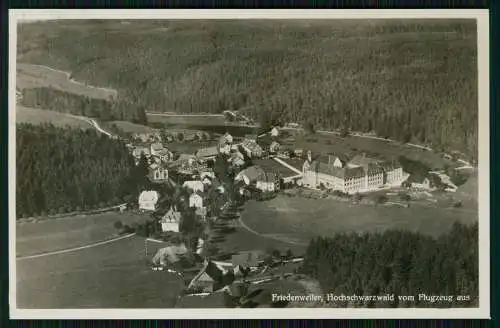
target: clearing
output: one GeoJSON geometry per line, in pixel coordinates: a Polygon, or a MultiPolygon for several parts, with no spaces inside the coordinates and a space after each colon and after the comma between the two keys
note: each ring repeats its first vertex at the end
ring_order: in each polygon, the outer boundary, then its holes
{"type": "Polygon", "coordinates": [[[115,89],[96,87],[85,84],[71,79],[69,73],[44,66],[24,63],[17,63],[16,87],[19,89],[31,88],[48,87],[62,91],[75,94],[86,96],[90,98],[109,100],[116,98],[117,92],[115,89]]]}
{"type": "Polygon", "coordinates": [[[409,208],[363,205],[355,205],[348,203],[322,199],[309,199],[279,195],[274,199],[262,202],[252,201],[245,204],[241,219],[247,227],[268,237],[273,237],[279,240],[300,243],[306,243],[315,236],[330,236],[336,233],[382,231],[388,229],[402,229],[437,236],[449,229],[456,220],[465,223],[472,223],[478,221],[477,211],[462,209],[457,209],[430,207],[415,205],[409,208]]]}
{"type": "MultiPolygon", "coordinates": [[[[75,252],[41,258],[24,260],[16,262],[17,278],[17,307],[22,308],[50,308],[54,309],[89,308],[166,308],[175,306],[177,295],[181,288],[181,282],[176,275],[163,272],[155,272],[146,266],[144,247],[144,239],[136,236],[108,244],[75,252]]],[[[156,251],[154,242],[147,245],[151,252],[156,251]]]]}
{"type": "Polygon", "coordinates": [[[109,239],[116,237],[116,230],[113,225],[117,220],[129,225],[135,222],[142,222],[149,217],[130,213],[109,212],[105,213],[92,215],[82,215],[66,218],[48,219],[33,223],[16,223],[16,256],[27,256],[69,248],[82,246],[109,239]]]}
{"type": "Polygon", "coordinates": [[[83,129],[94,128],[90,124],[82,120],[67,114],[62,113],[54,111],[24,107],[16,104],[16,123],[24,123],[37,124],[50,123],[56,126],[61,127],[68,127],[79,128],[83,129]]]}

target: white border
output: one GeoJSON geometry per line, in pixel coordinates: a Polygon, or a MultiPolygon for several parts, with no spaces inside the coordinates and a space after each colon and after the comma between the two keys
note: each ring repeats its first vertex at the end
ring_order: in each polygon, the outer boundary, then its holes
{"type": "Polygon", "coordinates": [[[489,148],[489,10],[448,10],[444,9],[418,10],[233,10],[113,10],[57,10],[53,9],[35,10],[16,10],[9,10],[9,138],[10,142],[8,151],[9,161],[9,240],[10,282],[9,287],[10,315],[12,319],[209,319],[279,318],[288,319],[297,319],[308,318],[315,319],[334,318],[338,319],[417,318],[443,319],[490,318],[490,243],[489,148]],[[478,66],[479,127],[478,131],[479,165],[478,185],[480,202],[479,209],[479,257],[480,277],[479,282],[480,307],[471,309],[406,309],[327,309],[323,308],[263,309],[88,309],[46,310],[16,309],[16,303],[15,214],[15,104],[17,22],[21,20],[88,19],[382,19],[433,18],[468,18],[477,20],[478,66]]]}

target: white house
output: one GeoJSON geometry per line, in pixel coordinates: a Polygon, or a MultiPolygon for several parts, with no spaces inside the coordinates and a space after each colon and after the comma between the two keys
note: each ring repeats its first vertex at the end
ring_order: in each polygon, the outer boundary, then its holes
{"type": "Polygon", "coordinates": [[[203,206],[203,199],[199,194],[195,193],[194,193],[190,195],[189,200],[189,207],[193,208],[202,208],[203,206]]]}
{"type": "Polygon", "coordinates": [[[162,231],[164,232],[168,231],[179,232],[179,225],[181,217],[181,213],[175,208],[171,207],[167,213],[162,217],[160,223],[161,221],[162,231]]]}
{"type": "Polygon", "coordinates": [[[156,156],[163,150],[164,150],[163,145],[160,143],[152,143],[150,146],[150,151],[151,155],[156,156]]]}
{"type": "Polygon", "coordinates": [[[214,172],[209,171],[205,171],[200,174],[200,178],[203,179],[207,177],[214,180],[215,176],[214,172]]]}
{"type": "Polygon", "coordinates": [[[279,131],[277,127],[273,127],[270,132],[271,136],[274,137],[278,137],[279,135],[279,131]]]}
{"type": "Polygon", "coordinates": [[[139,205],[139,209],[145,211],[155,211],[157,206],[157,203],[159,199],[159,195],[157,191],[151,190],[147,190],[149,191],[144,191],[139,195],[139,199],[138,201],[139,205]]]}
{"type": "Polygon", "coordinates": [[[168,181],[168,169],[160,164],[154,163],[149,166],[149,168],[148,177],[151,182],[158,183],[163,183],[168,181]]]}
{"type": "Polygon", "coordinates": [[[276,153],[278,152],[280,148],[280,144],[278,142],[274,141],[273,141],[270,146],[269,149],[270,153],[276,153]]]}
{"type": "Polygon", "coordinates": [[[212,180],[209,177],[205,176],[206,177],[202,179],[202,183],[205,185],[210,186],[212,184],[212,180]]]}
{"type": "Polygon", "coordinates": [[[184,188],[188,188],[189,189],[194,193],[199,192],[203,192],[204,190],[204,186],[202,181],[194,180],[192,181],[185,181],[183,185],[184,188]]]}

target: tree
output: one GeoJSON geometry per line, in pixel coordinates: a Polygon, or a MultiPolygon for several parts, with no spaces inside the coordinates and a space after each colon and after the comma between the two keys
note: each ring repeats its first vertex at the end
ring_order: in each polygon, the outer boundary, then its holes
{"type": "Polygon", "coordinates": [[[121,221],[115,221],[114,226],[115,229],[120,230],[123,228],[123,225],[121,221]]]}
{"type": "Polygon", "coordinates": [[[306,123],[305,128],[306,133],[310,134],[314,134],[315,132],[315,130],[314,123],[310,120],[306,123]]]}
{"type": "Polygon", "coordinates": [[[378,204],[383,204],[387,202],[388,201],[388,197],[385,194],[377,196],[376,200],[378,204]]]}
{"type": "Polygon", "coordinates": [[[182,132],[178,132],[180,133],[177,133],[177,138],[179,142],[182,142],[184,139],[184,134],[182,132]]]}

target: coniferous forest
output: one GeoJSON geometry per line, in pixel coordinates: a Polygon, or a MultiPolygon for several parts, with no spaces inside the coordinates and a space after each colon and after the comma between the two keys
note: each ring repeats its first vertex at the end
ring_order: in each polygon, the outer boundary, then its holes
{"type": "Polygon", "coordinates": [[[23,90],[23,96],[21,100],[22,105],[28,107],[47,109],[74,115],[78,115],[97,118],[103,121],[111,121],[122,120],[140,124],[147,124],[147,118],[145,112],[142,108],[127,105],[123,102],[117,102],[100,99],[95,99],[47,87],[41,87],[39,88],[31,88],[23,90]]]}
{"type": "Polygon", "coordinates": [[[319,281],[324,292],[339,295],[374,295],[395,294],[395,302],[379,301],[352,303],[347,302],[337,304],[337,306],[381,307],[412,307],[417,305],[421,307],[478,307],[478,225],[467,226],[456,223],[450,231],[436,239],[422,234],[406,231],[390,230],[382,233],[352,234],[339,234],[329,238],[317,238],[312,240],[306,252],[304,264],[302,270],[319,281]],[[424,299],[419,301],[418,295],[423,293],[429,296],[455,296],[453,302],[443,301],[431,302],[424,299]],[[401,302],[397,296],[415,295],[415,302],[401,302]],[[469,301],[458,301],[456,296],[471,296],[469,301]]]}
{"type": "Polygon", "coordinates": [[[346,129],[363,132],[374,132],[383,137],[429,145],[435,148],[460,150],[476,160],[478,123],[477,56],[476,24],[474,20],[258,20],[196,21],[169,20],[145,21],[62,21],[33,23],[19,26],[18,41],[18,61],[45,65],[70,72],[76,80],[117,89],[123,101],[150,112],[219,113],[227,109],[240,111],[258,120],[269,111],[282,122],[304,123],[319,129],[346,129]]]}
{"type": "Polygon", "coordinates": [[[66,128],[58,128],[47,124],[41,125],[17,124],[16,156],[17,178],[16,201],[17,218],[50,214],[56,214],[86,210],[119,204],[136,195],[145,178],[144,174],[135,171],[134,161],[123,143],[98,134],[92,130],[82,130],[66,128]]]}

